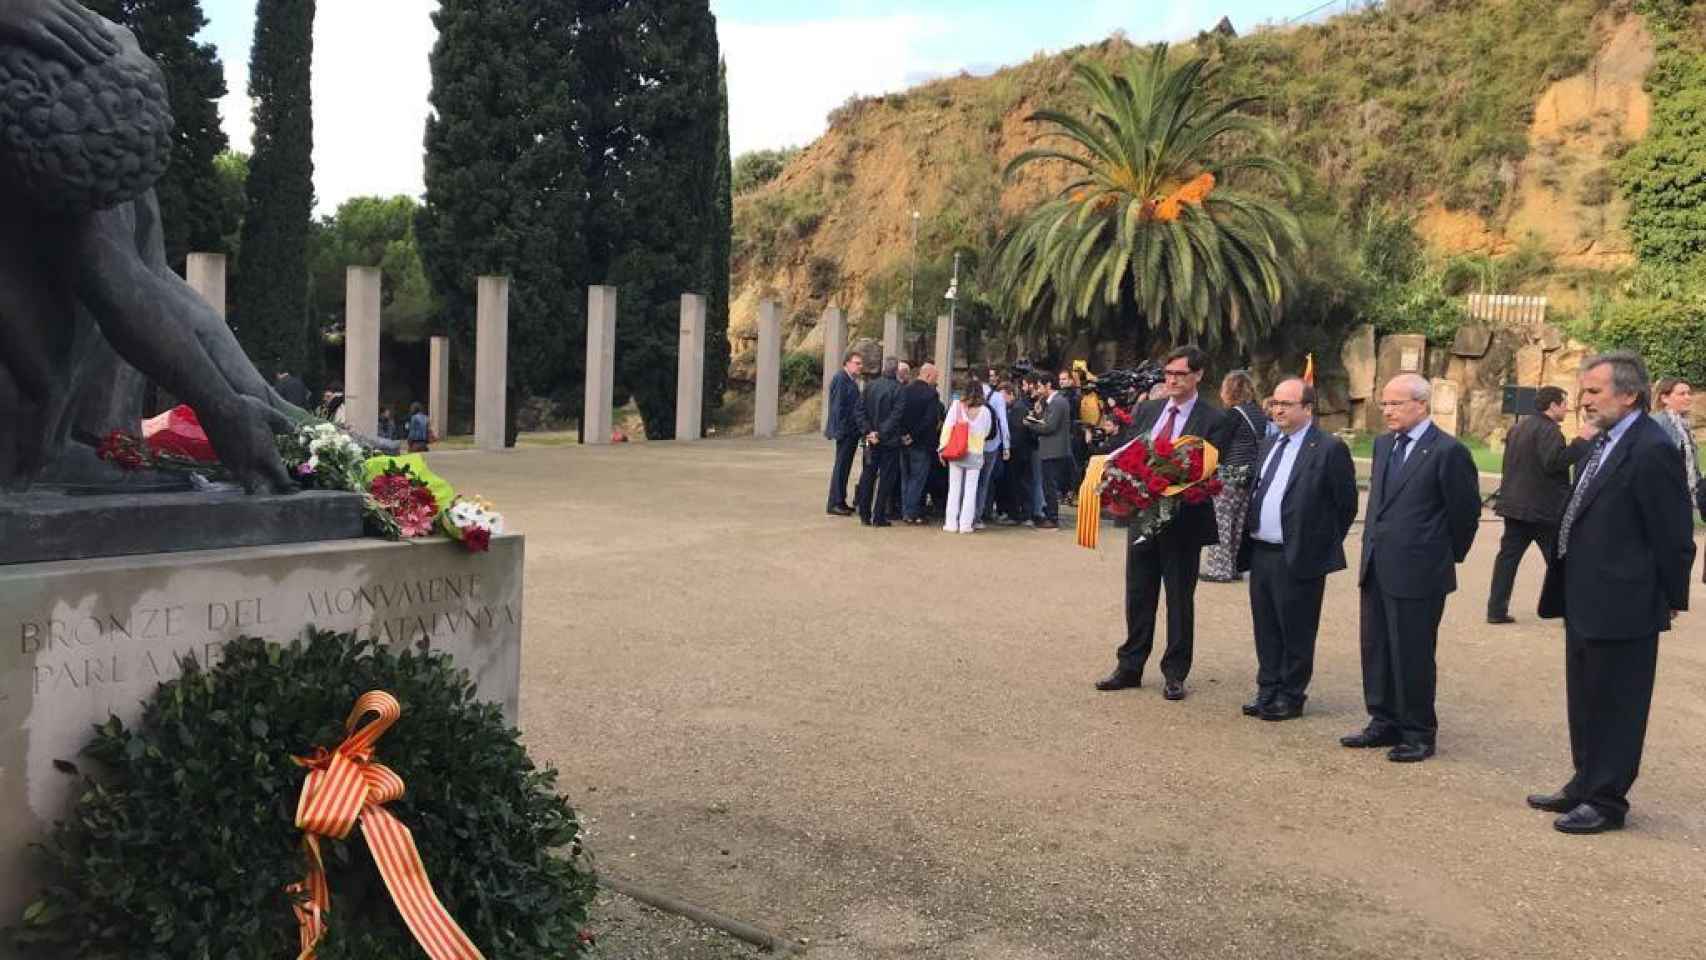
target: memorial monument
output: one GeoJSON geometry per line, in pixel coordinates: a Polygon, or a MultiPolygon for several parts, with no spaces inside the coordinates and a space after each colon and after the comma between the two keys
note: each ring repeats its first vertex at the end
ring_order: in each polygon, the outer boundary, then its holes
{"type": "Polygon", "coordinates": [[[78,790],[79,780],[61,771],[109,714],[131,722],[158,682],[176,677],[187,656],[207,665],[238,635],[289,642],[311,626],[371,636],[383,644],[447,650],[512,721],[517,716],[523,542],[517,535],[494,536],[483,553],[444,537],[400,542],[363,538],[365,496],[353,490],[301,490],[280,453],[280,436],[294,434],[314,418],[282,400],[241,349],[224,318],[167,266],[154,184],[169,163],[172,122],[161,74],[126,31],[69,0],[0,0],[0,602],[0,801],[10,813],[0,824],[0,926],[8,925],[39,883],[28,850],[78,790]],[[204,470],[161,470],[111,456],[111,438],[139,436],[150,381],[192,409],[219,461],[204,470]]]}

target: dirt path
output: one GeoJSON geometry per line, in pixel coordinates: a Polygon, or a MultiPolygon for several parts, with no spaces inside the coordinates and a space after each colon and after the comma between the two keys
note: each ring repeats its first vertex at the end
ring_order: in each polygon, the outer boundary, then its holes
{"type": "Polygon", "coordinates": [[[1485,522],[1441,630],[1440,756],[1407,767],[1335,743],[1362,722],[1353,577],[1331,578],[1310,711],[1299,721],[1269,725],[1238,714],[1254,673],[1245,587],[1204,583],[1198,595],[1197,661],[1187,702],[1165,703],[1153,687],[1113,695],[1092,691],[1121,634],[1121,546],[1110,536],[1097,553],[1074,547],[1070,534],[1005,529],[962,538],[932,528],[873,530],[821,514],[828,450],[813,438],[433,455],[434,466],[460,487],[490,495],[529,538],[522,725],[535,756],[557,763],[603,863],[623,874],[799,939],[828,960],[1114,958],[1706,957],[1706,590],[1696,586],[1695,608],[1664,641],[1646,760],[1628,832],[1588,840],[1561,836],[1521,802],[1525,792],[1555,789],[1567,775],[1560,626],[1533,621],[1540,560],[1531,554],[1517,585],[1517,626],[1490,629],[1481,622],[1498,525],[1485,522]]]}

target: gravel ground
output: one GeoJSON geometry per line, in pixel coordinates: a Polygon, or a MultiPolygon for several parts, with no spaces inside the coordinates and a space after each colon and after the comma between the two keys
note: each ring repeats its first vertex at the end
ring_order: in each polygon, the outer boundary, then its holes
{"type": "Polygon", "coordinates": [[[598,934],[592,960],[744,960],[772,956],[718,931],[652,908],[612,891],[602,890],[591,912],[588,926],[598,934]]]}
{"type": "MultiPolygon", "coordinates": [[[[1299,721],[1270,725],[1238,715],[1254,674],[1245,587],[1204,583],[1198,593],[1197,661],[1187,702],[1166,703],[1154,686],[1111,695],[1093,692],[1121,633],[1122,544],[1110,535],[1096,553],[1075,547],[1068,531],[995,530],[964,538],[929,528],[868,529],[821,513],[830,450],[816,438],[433,454],[433,465],[460,487],[492,496],[529,540],[522,725],[534,756],[557,764],[601,862],[632,879],[801,941],[824,960],[1091,960],[1149,954],[1174,958],[1706,958],[1706,594],[1664,641],[1648,749],[1627,832],[1596,838],[1565,838],[1521,803],[1525,792],[1555,789],[1568,774],[1560,627],[1531,617],[1541,563],[1531,554],[1517,586],[1517,626],[1488,629],[1481,620],[1499,526],[1488,520],[1448,607],[1440,641],[1440,756],[1402,767],[1334,742],[1362,723],[1353,575],[1331,578],[1309,713],[1299,721]]],[[[605,956],[701,957],[696,953],[650,953],[652,933],[615,908],[605,956]],[[648,946],[611,947],[635,930],[648,946]]]]}

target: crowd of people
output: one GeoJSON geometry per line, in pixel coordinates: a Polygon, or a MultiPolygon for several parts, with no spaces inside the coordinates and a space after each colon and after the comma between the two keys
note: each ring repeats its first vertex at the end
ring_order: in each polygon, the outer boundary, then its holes
{"type": "MultiPolygon", "coordinates": [[[[299,377],[287,371],[280,371],[275,374],[274,389],[286,402],[341,426],[347,426],[348,413],[342,384],[334,382],[328,385],[317,403],[313,401],[311,392],[299,377]]],[[[399,423],[393,407],[385,406],[380,409],[376,427],[377,439],[402,442],[410,452],[427,452],[434,439],[425,407],[420,402],[411,402],[407,416],[399,423]]]]}
{"type": "MultiPolygon", "coordinates": [[[[1366,501],[1359,496],[1356,467],[1346,442],[1316,423],[1316,389],[1299,377],[1283,379],[1261,400],[1253,376],[1237,370],[1222,379],[1218,406],[1199,395],[1208,357],[1189,345],[1168,353],[1152,394],[1082,405],[1085,373],[1029,369],[969,377],[946,406],[937,397],[938,370],[926,363],[916,378],[893,357],[861,394],[862,356],[851,352],[831,391],[827,434],[838,444],[827,511],[875,526],[943,520],[943,530],[969,534],[992,522],[1052,529],[1089,453],[1117,451],[1132,441],[1200,437],[1220,451],[1230,481],[1212,502],[1179,504],[1171,523],[1148,535],[1130,524],[1125,565],[1125,633],[1111,673],[1095,684],[1105,692],[1140,688],[1153,651],[1160,596],[1167,596],[1166,635],[1159,666],[1165,700],[1184,701],[1194,653],[1195,592],[1199,580],[1247,581],[1256,665],[1254,694],[1241,712],[1277,723],[1302,716],[1312,677],[1326,578],[1349,567],[1344,541],[1360,512],[1363,522],[1357,575],[1365,725],[1339,740],[1346,749],[1382,748],[1391,762],[1414,763],[1434,757],[1438,742],[1435,650],[1445,606],[1476,536],[1483,507],[1479,474],[1467,447],[1433,422],[1429,380],[1405,373],[1384,384],[1378,402],[1386,430],[1375,440],[1366,501]],[[846,503],[847,476],[860,449],[866,458],[853,505],[846,503]]],[[[1583,364],[1578,395],[1579,437],[1562,436],[1571,398],[1557,386],[1536,391],[1536,415],[1521,419],[1508,435],[1497,507],[1504,529],[1487,602],[1487,623],[1508,625],[1516,569],[1529,544],[1540,545],[1547,569],[1537,614],[1564,621],[1571,778],[1557,791],[1528,796],[1528,806],[1557,814],[1555,829],[1576,835],[1622,828],[1642,754],[1660,635],[1687,606],[1696,510],[1706,518],[1706,494],[1689,417],[1691,385],[1670,378],[1653,385],[1640,357],[1616,351],[1583,364]]]]}

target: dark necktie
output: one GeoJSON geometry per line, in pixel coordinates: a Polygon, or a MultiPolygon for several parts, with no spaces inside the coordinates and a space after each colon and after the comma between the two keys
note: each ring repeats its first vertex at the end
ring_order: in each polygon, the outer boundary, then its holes
{"type": "Polygon", "coordinates": [[[1253,531],[1260,528],[1260,520],[1263,503],[1278,471],[1291,437],[1283,435],[1271,453],[1266,466],[1259,480],[1249,511],[1250,522],[1249,527],[1253,531]]]}
{"type": "Polygon", "coordinates": [[[1396,481],[1399,477],[1405,461],[1405,452],[1411,439],[1408,433],[1400,433],[1395,436],[1395,442],[1385,466],[1382,488],[1382,504],[1389,503],[1395,492],[1396,481]]]}
{"type": "Polygon", "coordinates": [[[1558,540],[1558,554],[1560,558],[1565,556],[1571,531],[1580,509],[1585,493],[1600,467],[1607,444],[1608,435],[1602,432],[1595,440],[1593,451],[1583,468],[1561,523],[1558,540]]]}
{"type": "Polygon", "coordinates": [[[1153,439],[1166,439],[1172,442],[1178,411],[1178,407],[1170,405],[1167,410],[1160,430],[1155,434],[1153,439]]]}

